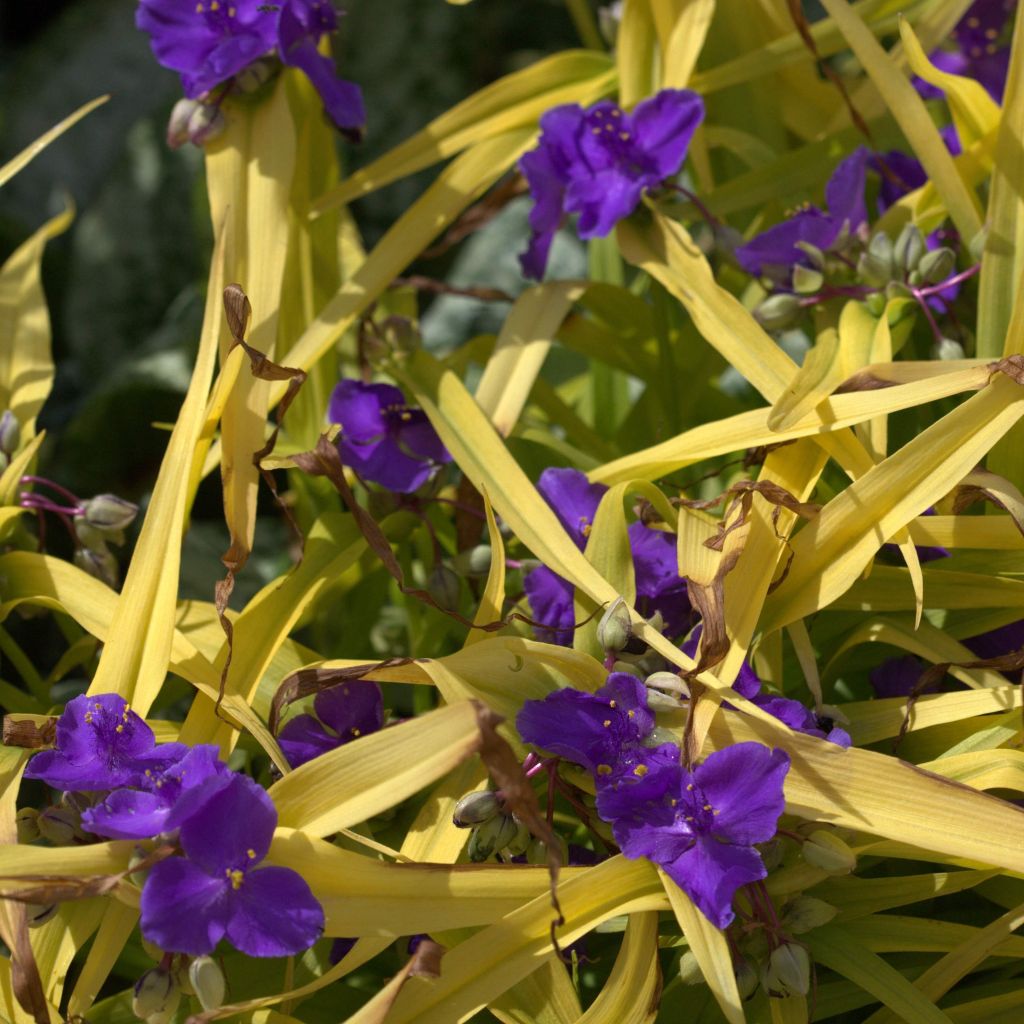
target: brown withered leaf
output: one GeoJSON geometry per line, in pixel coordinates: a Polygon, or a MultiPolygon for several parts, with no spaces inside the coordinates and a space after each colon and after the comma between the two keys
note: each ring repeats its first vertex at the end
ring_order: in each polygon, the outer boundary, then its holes
{"type": "Polygon", "coordinates": [[[2,741],[5,746],[18,747],[35,750],[52,746],[55,740],[57,717],[50,717],[41,722],[12,715],[6,715],[3,720],[2,733],[2,741]]]}
{"type": "Polygon", "coordinates": [[[50,1024],[49,1008],[38,967],[31,944],[25,906],[19,905],[8,909],[6,913],[13,929],[13,947],[11,951],[11,982],[15,997],[22,1008],[31,1015],[36,1024],[50,1024]]]}
{"type": "Polygon", "coordinates": [[[1015,382],[1019,384],[1024,384],[1024,355],[1014,354],[987,365],[991,375],[1002,373],[1008,376],[1015,382]]]}
{"type": "Polygon", "coordinates": [[[862,370],[855,373],[841,383],[834,389],[833,394],[838,394],[854,392],[877,390],[898,386],[896,382],[882,378],[866,370],[862,370]]]}
{"type": "Polygon", "coordinates": [[[504,719],[482,704],[475,702],[481,738],[479,754],[504,799],[506,806],[534,837],[544,843],[547,851],[551,903],[556,915],[551,925],[551,938],[556,952],[560,953],[556,934],[564,919],[557,896],[557,887],[561,864],[561,845],[553,829],[541,812],[535,791],[510,745],[498,734],[497,727],[504,719]]]}
{"type": "Polygon", "coordinates": [[[442,960],[444,955],[447,951],[446,947],[428,938],[422,938],[413,955],[409,970],[409,976],[435,979],[441,976],[442,960]]]}

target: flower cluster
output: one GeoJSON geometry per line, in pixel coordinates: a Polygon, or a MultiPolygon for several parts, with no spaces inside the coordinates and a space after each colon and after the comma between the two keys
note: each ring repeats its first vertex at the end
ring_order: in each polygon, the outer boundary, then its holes
{"type": "Polygon", "coordinates": [[[646,857],[664,869],[714,925],[725,928],[734,920],[733,897],[740,886],[766,878],[767,870],[754,845],[772,840],[784,807],[783,782],[790,763],[787,754],[753,742],[741,743],[713,753],[692,771],[681,764],[680,749],[674,742],[658,743],[654,715],[647,704],[647,691],[642,681],[626,673],[611,673],[605,685],[592,695],[571,689],[558,690],[541,701],[526,701],[517,718],[517,728],[524,741],[585,767],[595,777],[598,815],[611,825],[617,843],[628,858],[646,857]]]}
{"type": "MultiPolygon", "coordinates": [[[[679,577],[675,536],[638,523],[629,525],[628,531],[634,567],[638,611],[647,618],[659,614],[667,636],[678,636],[692,623],[692,611],[685,582],[679,577]]],[[[573,469],[549,468],[542,472],[537,487],[567,532],[581,550],[585,548],[599,503],[607,488],[600,484],[590,484],[583,473],[573,469]]],[[[571,645],[574,616],[572,584],[544,566],[539,566],[526,575],[524,585],[534,619],[543,624],[536,629],[540,639],[566,646],[571,645]]]]}
{"type": "Polygon", "coordinates": [[[608,235],[617,222],[634,212],[644,192],[658,186],[680,170],[693,135],[703,118],[705,108],[699,94],[686,90],[664,90],[638,104],[630,114],[608,100],[584,109],[576,104],[563,105],[546,112],[540,120],[541,135],[537,147],[523,156],[519,165],[535,202],[530,214],[532,234],[528,249],[520,258],[524,275],[541,279],[555,233],[567,215],[579,214],[578,233],[584,240],[608,235]]]}
{"type": "MultiPolygon", "coordinates": [[[[243,73],[257,66],[257,62],[273,52],[282,64],[299,68],[316,88],[334,125],[349,137],[360,138],[366,118],[361,90],[355,84],[337,78],[332,60],[319,52],[320,39],[338,30],[338,14],[328,0],[279,0],[274,4],[257,0],[140,0],[135,24],[150,36],[152,51],[162,65],[180,74],[185,96],[192,100],[205,100],[213,89],[227,83],[247,88],[243,73]]],[[[189,114],[178,141],[204,142],[218,102],[188,108],[189,114]]],[[[258,83],[262,76],[254,72],[249,76],[258,83]]]]}
{"type": "Polygon", "coordinates": [[[450,462],[451,458],[422,409],[409,407],[401,390],[390,383],[367,384],[354,379],[344,379],[334,388],[328,408],[328,420],[343,427],[337,445],[343,462],[353,468],[363,480],[376,483],[396,493],[412,493],[428,481],[440,465],[450,462]]]}
{"type": "Polygon", "coordinates": [[[107,838],[145,840],[159,836],[175,843],[182,856],[172,855],[149,868],[141,895],[141,928],[144,938],[167,952],[199,956],[210,953],[225,935],[236,948],[254,957],[282,956],[299,953],[319,938],[324,926],[323,911],[304,880],[293,869],[263,865],[277,822],[277,811],[264,790],[248,777],[231,771],[219,760],[216,746],[157,743],[150,727],[116,694],[83,695],[69,702],[57,723],[55,748],[34,755],[24,774],[65,792],[64,807],[77,809],[77,820],[66,820],[71,840],[84,841],[86,833],[107,838]]]}
{"type": "Polygon", "coordinates": [[[278,735],[278,742],[290,765],[294,768],[364,735],[377,731],[382,727],[384,718],[382,692],[376,683],[358,680],[344,683],[316,693],[313,706],[316,715],[301,714],[289,720],[278,735]]]}

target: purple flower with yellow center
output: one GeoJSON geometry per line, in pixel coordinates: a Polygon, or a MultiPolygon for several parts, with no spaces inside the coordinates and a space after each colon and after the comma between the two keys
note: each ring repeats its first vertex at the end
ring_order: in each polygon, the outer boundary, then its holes
{"type": "Polygon", "coordinates": [[[278,742],[290,765],[294,768],[359,737],[379,730],[383,724],[383,700],[380,688],[376,683],[364,681],[352,681],[318,692],[314,700],[315,717],[309,714],[298,715],[285,725],[278,736],[278,742]]]}
{"type": "Polygon", "coordinates": [[[302,69],[317,90],[333,123],[352,138],[359,138],[366,116],[360,89],[352,83],[337,78],[332,60],[317,51],[322,37],[338,30],[337,11],[325,0],[282,0],[272,4],[256,0],[141,0],[136,13],[136,25],[150,36],[152,50],[160,65],[179,72],[186,97],[196,99],[233,78],[258,59],[275,50],[283,63],[302,69]]]}
{"type": "Polygon", "coordinates": [[[798,264],[808,265],[808,255],[797,243],[807,243],[826,253],[867,223],[864,195],[867,164],[872,155],[865,147],[859,147],[839,163],[826,185],[825,194],[827,211],[809,204],[782,222],[759,234],[735,250],[735,255],[742,268],[754,275],[765,275],[780,280],[788,280],[792,267],[798,264]]]}
{"type": "Polygon", "coordinates": [[[411,493],[423,485],[440,465],[452,460],[423,410],[408,406],[401,389],[389,384],[365,384],[355,379],[344,379],[335,387],[329,403],[328,420],[343,427],[337,443],[342,460],[356,471],[363,480],[377,483],[394,492],[411,493]]]}
{"type": "Polygon", "coordinates": [[[544,700],[530,700],[525,702],[516,719],[517,730],[524,741],[587,768],[600,784],[623,773],[643,777],[652,758],[678,760],[678,749],[673,743],[654,748],[645,747],[644,743],[655,727],[654,713],[647,706],[647,691],[642,681],[627,673],[617,672],[609,675],[606,684],[592,694],[565,687],[548,695],[544,700]]]}
{"type": "Polygon", "coordinates": [[[574,104],[556,107],[544,114],[540,121],[541,134],[536,148],[523,156],[519,164],[535,203],[530,216],[532,235],[528,249],[520,258],[525,275],[542,278],[553,238],[566,215],[579,214],[578,235],[584,239],[607,236],[617,222],[633,213],[644,191],[655,187],[680,170],[693,134],[705,115],[701,96],[687,90],[664,90],[639,104],[630,114],[609,100],[600,102],[586,109],[574,104]]]}
{"type": "Polygon", "coordinates": [[[25,769],[25,777],[39,779],[56,789],[81,791],[105,790],[137,785],[147,771],[159,772],[183,757],[189,748],[177,743],[157,745],[152,730],[118,694],[80,695],[68,703],[57,722],[54,749],[35,754],[25,769]]]}
{"type": "Polygon", "coordinates": [[[138,782],[139,789],[116,789],[101,802],[83,812],[82,826],[91,833],[113,839],[137,839],[153,837],[180,823],[180,815],[173,814],[186,792],[204,785],[210,779],[229,774],[227,766],[219,760],[218,748],[213,745],[198,745],[190,750],[180,760],[161,771],[146,769],[138,782]]]}
{"type": "Polygon", "coordinates": [[[790,762],[785,752],[748,741],[714,752],[692,772],[677,763],[659,762],[637,782],[626,781],[597,788],[597,810],[603,820],[611,823],[615,838],[626,858],[646,857],[660,867],[675,881],[714,925],[725,929],[733,920],[732,900],[739,886],[765,878],[768,871],[754,845],[774,838],[784,806],[783,784],[790,762]]]}
{"type": "MultiPolygon", "coordinates": [[[[658,612],[663,616],[666,635],[677,635],[690,624],[691,609],[685,583],[678,575],[675,537],[637,522],[628,527],[634,566],[637,611],[648,618],[658,612]]],[[[608,488],[603,485],[589,483],[585,475],[576,469],[548,468],[541,475],[537,487],[567,532],[581,550],[585,548],[601,498],[608,488]]],[[[535,628],[539,639],[566,646],[571,645],[574,614],[572,585],[544,565],[529,572],[524,581],[524,588],[529,601],[533,618],[544,625],[535,628]]]]}
{"type": "MultiPolygon", "coordinates": [[[[1016,0],[975,0],[953,31],[952,40],[956,48],[937,50],[930,55],[931,62],[941,71],[973,79],[979,82],[997,103],[1001,102],[1006,83],[1010,53],[1009,45],[1001,41],[1004,29],[1016,8],[1016,0]]],[[[919,93],[926,98],[938,98],[943,95],[942,91],[916,76],[913,81],[919,93]]]]}
{"type": "Polygon", "coordinates": [[[208,955],[225,936],[237,949],[251,956],[272,957],[298,954],[319,939],[324,927],[324,912],[300,874],[288,868],[260,865],[270,848],[278,812],[264,790],[246,776],[232,774],[206,786],[190,792],[194,805],[180,827],[180,843],[185,856],[162,860],[150,870],[141,894],[141,930],[144,938],[170,953],[208,955]]]}

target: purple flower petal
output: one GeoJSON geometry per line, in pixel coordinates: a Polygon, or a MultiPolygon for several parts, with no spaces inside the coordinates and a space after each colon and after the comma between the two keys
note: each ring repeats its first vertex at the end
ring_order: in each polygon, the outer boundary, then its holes
{"type": "Polygon", "coordinates": [[[523,582],[525,592],[530,605],[532,619],[545,625],[533,627],[539,640],[568,647],[572,645],[575,620],[572,585],[545,566],[539,566],[526,575],[523,582]]]}
{"type": "Polygon", "coordinates": [[[198,955],[209,954],[225,934],[228,918],[228,894],[231,890],[230,882],[225,876],[213,877],[198,865],[179,857],[173,857],[155,865],[150,871],[142,891],[140,927],[144,938],[165,951],[198,955]]]}
{"type": "Polygon", "coordinates": [[[637,146],[649,160],[652,174],[658,182],[677,173],[682,165],[694,133],[704,118],[704,103],[698,94],[687,90],[663,90],[654,96],[641,102],[627,119],[628,127],[635,137],[637,146]]]}
{"type": "Polygon", "coordinates": [[[290,868],[269,866],[247,872],[238,887],[230,892],[227,938],[241,951],[251,956],[268,957],[295,955],[310,947],[322,934],[324,927],[324,914],[321,906],[299,874],[290,868]]]}
{"type": "Polygon", "coordinates": [[[838,164],[826,185],[825,195],[829,213],[838,226],[837,231],[841,231],[845,227],[848,231],[853,232],[868,220],[864,199],[866,172],[871,155],[870,151],[864,147],[859,147],[838,164]]]}
{"type": "Polygon", "coordinates": [[[399,388],[386,384],[365,384],[355,379],[344,379],[336,385],[331,395],[328,408],[328,418],[330,422],[341,425],[345,436],[357,443],[371,443],[383,438],[387,432],[387,424],[383,410],[390,406],[405,406],[405,397],[399,388]]]}
{"type": "Polygon", "coordinates": [[[278,742],[290,766],[296,768],[340,746],[339,737],[329,733],[317,719],[307,714],[302,714],[288,721],[278,735],[278,742]]]}
{"type": "Polygon", "coordinates": [[[719,843],[709,837],[701,837],[693,845],[674,860],[661,865],[666,872],[715,926],[722,929],[728,927],[734,919],[732,902],[738,887],[765,878],[768,874],[758,853],[750,847],[719,843]]]}
{"type": "MultiPolygon", "coordinates": [[[[739,672],[732,685],[733,689],[742,696],[751,700],[759,694],[761,687],[761,681],[748,662],[744,660],[741,665],[739,672]]],[[[702,624],[698,624],[680,649],[691,658],[696,658],[700,638],[702,634],[702,624]]]]}
{"type": "Polygon", "coordinates": [[[383,698],[379,685],[373,682],[355,680],[318,692],[314,700],[314,708],[320,721],[329,726],[345,741],[377,731],[383,726],[383,698]]]}
{"type": "Polygon", "coordinates": [[[543,471],[538,481],[537,489],[554,512],[563,526],[581,550],[585,547],[600,501],[608,488],[601,484],[591,484],[584,473],[570,468],[548,468],[543,471]]]}
{"type": "Polygon", "coordinates": [[[743,245],[736,248],[735,255],[741,267],[751,274],[757,275],[772,273],[779,275],[796,264],[806,262],[806,253],[796,246],[796,242],[807,242],[825,251],[832,245],[839,233],[839,225],[827,214],[813,206],[802,211],[791,218],[762,232],[743,245]]]}
{"type": "Polygon", "coordinates": [[[277,821],[277,811],[266,792],[248,777],[235,774],[213,789],[212,793],[181,826],[180,839],[182,847],[188,858],[215,876],[223,875],[225,871],[244,869],[261,861],[269,849],[277,821]]]}
{"type": "Polygon", "coordinates": [[[166,800],[156,793],[135,790],[121,789],[112,793],[101,803],[82,812],[82,826],[93,834],[112,839],[136,839],[153,837],[163,831],[170,808],[166,800]]]}

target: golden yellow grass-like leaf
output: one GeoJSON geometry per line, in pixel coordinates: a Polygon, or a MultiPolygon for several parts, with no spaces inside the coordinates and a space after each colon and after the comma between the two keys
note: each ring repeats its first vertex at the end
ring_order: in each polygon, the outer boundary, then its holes
{"type": "Polygon", "coordinates": [[[110,99],[110,95],[103,95],[86,103],[41,136],[0,168],[0,188],[18,173],[40,153],[76,123],[110,99]]]}
{"type": "Polygon", "coordinates": [[[681,6],[680,12],[675,17],[666,19],[669,27],[667,37],[662,26],[659,8],[671,5],[663,3],[654,7],[655,15],[659,28],[662,52],[662,88],[683,88],[689,83],[704,45],[716,6],[716,0],[686,0],[681,6]]]}
{"type": "Polygon", "coordinates": [[[223,283],[224,237],[221,227],[212,256],[210,282],[198,354],[190,385],[169,441],[126,578],[111,621],[109,635],[88,693],[117,692],[133,705],[138,714],[145,716],[159,692],[167,673],[173,645],[181,543],[193,456],[203,424],[222,313],[220,292],[223,283]]]}
{"type": "Polygon", "coordinates": [[[611,972],[603,988],[577,1024],[649,1024],[657,1015],[661,989],[660,969],[657,956],[658,944],[658,918],[656,912],[630,914],[620,948],[611,972]]]}
{"type": "Polygon", "coordinates": [[[16,249],[0,270],[0,406],[11,411],[21,426],[23,440],[31,439],[35,433],[35,420],[50,391],[54,372],[51,350],[50,318],[41,281],[41,264],[45,243],[67,229],[74,217],[74,208],[70,203],[63,212],[49,220],[16,249]]]}
{"type": "Polygon", "coordinates": [[[549,954],[535,971],[489,1004],[487,1009],[505,1024],[579,1024],[582,1012],[578,995],[572,978],[564,963],[553,954],[549,954]]]}
{"type": "Polygon", "coordinates": [[[657,34],[651,3],[647,0],[624,0],[616,38],[616,58],[621,104],[628,108],[657,91],[656,68],[657,34]]]}
{"type": "Polygon", "coordinates": [[[68,1002],[68,1016],[85,1015],[94,1002],[133,931],[139,917],[138,909],[115,900],[107,900],[100,925],[68,1002]]]}
{"type": "Polygon", "coordinates": [[[678,923],[725,1018],[732,1024],[745,1024],[746,1018],[737,986],[730,950],[723,931],[711,924],[673,880],[659,868],[658,873],[678,923]]]}
{"type": "Polygon", "coordinates": [[[398,803],[458,765],[476,749],[480,736],[476,708],[466,702],[434,711],[416,719],[355,740],[295,769],[267,790],[278,808],[280,825],[302,829],[311,835],[326,835],[362,821],[398,803]]]}
{"type": "MultiPolygon", "coordinates": [[[[504,540],[499,529],[491,504],[485,491],[482,495],[486,517],[489,543],[491,552],[491,560],[481,599],[473,618],[474,625],[483,626],[500,620],[504,610],[506,569],[504,540]]],[[[487,638],[489,634],[483,630],[471,629],[466,637],[465,646],[477,643],[487,638]]]]}
{"type": "Polygon", "coordinates": [[[45,431],[38,434],[16,454],[0,477],[0,505],[9,505],[15,502],[22,475],[28,472],[45,436],[45,431]]]}

